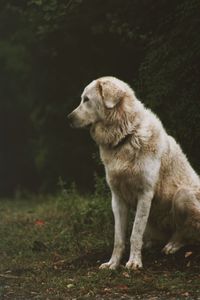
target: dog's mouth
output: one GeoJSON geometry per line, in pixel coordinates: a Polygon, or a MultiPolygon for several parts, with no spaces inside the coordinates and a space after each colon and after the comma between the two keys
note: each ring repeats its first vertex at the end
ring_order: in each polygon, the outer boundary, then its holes
{"type": "Polygon", "coordinates": [[[82,129],[89,130],[91,128],[92,124],[92,123],[84,125],[76,123],[71,123],[70,126],[75,129],[82,129]]]}
{"type": "Polygon", "coordinates": [[[92,123],[88,124],[84,127],[87,131],[88,130],[91,128],[92,124],[92,123]]]}

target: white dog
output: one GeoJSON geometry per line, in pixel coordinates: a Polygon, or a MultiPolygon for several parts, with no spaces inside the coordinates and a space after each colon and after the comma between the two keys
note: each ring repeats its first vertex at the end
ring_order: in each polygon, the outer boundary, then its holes
{"type": "Polygon", "coordinates": [[[142,267],[141,251],[143,244],[148,246],[157,240],[167,243],[162,251],[167,254],[174,253],[184,245],[195,241],[199,241],[200,237],[200,179],[192,168],[180,147],[172,137],[168,135],[159,119],[137,99],[132,89],[125,83],[113,77],[102,77],[90,83],[83,92],[81,103],[68,117],[73,127],[84,127],[90,125],[91,135],[99,146],[101,158],[105,167],[106,178],[112,194],[112,209],[114,214],[115,222],[114,249],[110,260],[99,267],[114,269],[119,265],[124,250],[128,208],[131,206],[135,208],[135,217],[130,242],[130,257],[125,267],[135,270],[142,267]]]}

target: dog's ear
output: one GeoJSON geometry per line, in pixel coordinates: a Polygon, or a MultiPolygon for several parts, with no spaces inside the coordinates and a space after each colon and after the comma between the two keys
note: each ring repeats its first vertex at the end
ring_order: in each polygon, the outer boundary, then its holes
{"type": "Polygon", "coordinates": [[[97,81],[97,88],[102,99],[104,99],[103,88],[103,83],[99,81],[97,81]]]}
{"type": "Polygon", "coordinates": [[[106,108],[111,109],[115,107],[120,101],[123,97],[124,93],[115,85],[112,82],[108,81],[99,81],[98,80],[97,85],[98,90],[106,108]]]}

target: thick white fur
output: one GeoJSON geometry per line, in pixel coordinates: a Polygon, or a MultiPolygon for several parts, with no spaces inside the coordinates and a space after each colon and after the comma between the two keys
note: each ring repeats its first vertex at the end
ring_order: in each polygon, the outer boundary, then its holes
{"type": "Polygon", "coordinates": [[[172,137],[168,135],[159,119],[137,99],[132,89],[125,83],[113,77],[103,77],[92,82],[85,88],[80,105],[74,110],[70,116],[75,127],[83,127],[91,124],[91,135],[99,146],[101,159],[105,167],[106,178],[112,194],[112,208],[115,220],[114,249],[110,260],[99,267],[114,269],[119,265],[124,250],[128,210],[131,205],[136,212],[130,239],[130,257],[125,267],[132,269],[142,268],[141,252],[143,245],[148,246],[157,241],[166,243],[163,252],[167,254],[176,252],[179,248],[188,243],[199,241],[200,225],[200,179],[192,168],[180,147],[172,137]],[[83,101],[87,96],[87,102],[83,101]]]}

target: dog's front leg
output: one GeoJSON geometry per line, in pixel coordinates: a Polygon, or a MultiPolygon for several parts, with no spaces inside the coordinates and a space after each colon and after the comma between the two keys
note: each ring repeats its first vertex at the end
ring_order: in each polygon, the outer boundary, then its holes
{"type": "Polygon", "coordinates": [[[130,251],[130,255],[129,260],[126,265],[126,268],[135,270],[139,268],[142,268],[142,262],[141,253],[143,241],[143,237],[147,223],[149,215],[152,200],[153,196],[153,192],[152,191],[148,191],[143,193],[143,194],[139,196],[137,206],[135,218],[131,235],[130,242],[131,246],[130,251]]]}
{"type": "Polygon", "coordinates": [[[128,209],[126,203],[113,193],[112,194],[112,208],[114,216],[115,223],[114,244],[113,252],[111,257],[109,261],[105,263],[103,263],[100,267],[100,269],[107,268],[111,269],[115,269],[119,266],[120,262],[125,246],[125,240],[127,221],[127,215],[128,209]]]}

